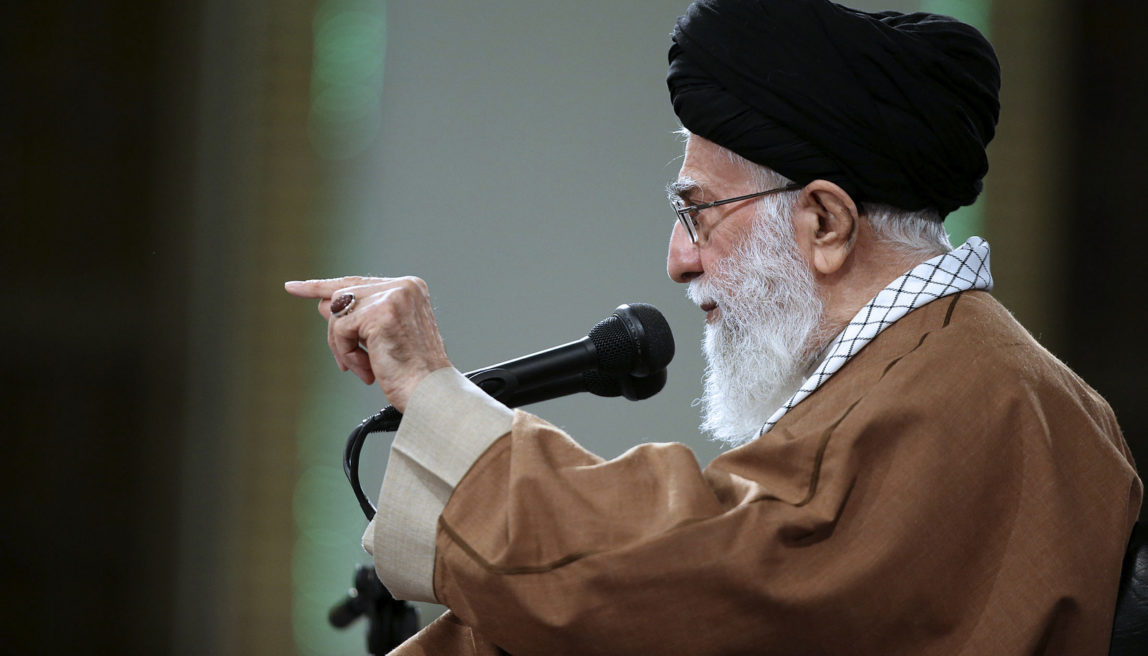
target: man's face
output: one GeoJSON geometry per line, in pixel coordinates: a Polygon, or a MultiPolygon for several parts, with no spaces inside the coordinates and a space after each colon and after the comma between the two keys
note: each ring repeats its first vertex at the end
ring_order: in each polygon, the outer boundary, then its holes
{"type": "MultiPolygon", "coordinates": [[[[699,245],[691,244],[682,227],[676,223],[670,244],[668,267],[672,279],[689,284],[689,297],[708,313],[703,349],[707,360],[703,401],[704,417],[702,427],[717,439],[735,445],[752,439],[768,418],[799,386],[820,343],[821,302],[810,270],[794,241],[791,214],[793,194],[785,194],[734,204],[725,215],[705,216],[726,206],[707,209],[699,215],[699,245]]],[[[711,144],[692,135],[678,183],[689,180],[698,185],[695,194],[686,195],[687,201],[705,202],[756,191],[754,177],[711,144]]]]}
{"type": "MultiPolygon", "coordinates": [[[[685,283],[702,276],[719,261],[730,255],[749,233],[757,210],[758,198],[705,209],[698,215],[700,245],[692,244],[683,226],[675,222],[670,241],[667,268],[670,278],[677,282],[685,283]]],[[[730,160],[716,144],[692,134],[687,143],[685,157],[676,183],[681,197],[686,205],[699,204],[760,191],[753,187],[751,176],[741,167],[730,160]]],[[[712,321],[720,312],[720,308],[707,309],[707,321],[712,321]]]]}

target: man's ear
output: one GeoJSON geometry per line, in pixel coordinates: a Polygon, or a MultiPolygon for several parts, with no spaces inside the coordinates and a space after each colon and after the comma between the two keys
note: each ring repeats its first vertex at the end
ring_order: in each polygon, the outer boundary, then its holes
{"type": "Polygon", "coordinates": [[[798,245],[809,255],[811,268],[823,275],[830,275],[840,270],[844,265],[854,246],[859,225],[858,208],[849,195],[839,186],[831,182],[818,179],[805,186],[797,202],[795,218],[798,245]]]}

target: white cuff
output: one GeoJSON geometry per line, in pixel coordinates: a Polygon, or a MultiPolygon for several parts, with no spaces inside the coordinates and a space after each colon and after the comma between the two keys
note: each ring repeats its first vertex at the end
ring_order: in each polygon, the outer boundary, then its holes
{"type": "Polygon", "coordinates": [[[477,459],[500,437],[509,432],[513,419],[512,411],[488,395],[453,368],[442,368],[428,375],[415,389],[409,401],[391,450],[378,501],[377,513],[363,534],[363,546],[373,556],[377,574],[396,599],[436,602],[433,583],[437,521],[455,487],[477,459]]]}

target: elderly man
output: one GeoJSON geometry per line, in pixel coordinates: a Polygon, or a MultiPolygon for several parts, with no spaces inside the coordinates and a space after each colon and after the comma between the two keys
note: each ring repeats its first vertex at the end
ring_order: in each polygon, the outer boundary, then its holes
{"type": "Polygon", "coordinates": [[[669,189],[678,219],[670,239],[668,273],[706,313],[704,428],[735,447],[702,471],[686,447],[648,444],[606,463],[542,420],[493,401],[450,366],[437,331],[425,286],[418,279],[343,279],[287,284],[291,294],[319,299],[335,358],[405,411],[380,494],[378,515],[363,537],[382,579],[397,597],[443,602],[451,611],[402,648],[399,653],[637,654],[1102,654],[1107,646],[1123,549],[1139,508],[1142,487],[1112,412],[1097,394],[1033,340],[990,295],[989,246],[977,237],[951,250],[941,222],[948,212],[977,198],[987,166],[984,148],[995,131],[999,69],[991,48],[974,28],[928,14],[863,13],[820,0],[698,0],[678,22],[670,52],[669,88],[688,140],[682,170],[669,189]]]}

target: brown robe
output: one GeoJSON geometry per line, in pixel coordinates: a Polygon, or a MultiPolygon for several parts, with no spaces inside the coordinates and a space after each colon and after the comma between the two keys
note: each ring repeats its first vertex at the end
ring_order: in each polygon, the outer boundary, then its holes
{"type": "Polygon", "coordinates": [[[1141,502],[1142,486],[1112,412],[1100,396],[1034,341],[989,294],[970,291],[926,304],[890,326],[763,437],[716,458],[703,472],[686,446],[648,443],[608,462],[584,450],[559,430],[528,413],[516,412],[512,431],[495,442],[463,477],[438,522],[434,575],[435,596],[452,610],[394,653],[403,654],[497,654],[496,644],[515,656],[573,654],[976,654],[1103,655],[1107,651],[1122,555],[1141,502]]]}

